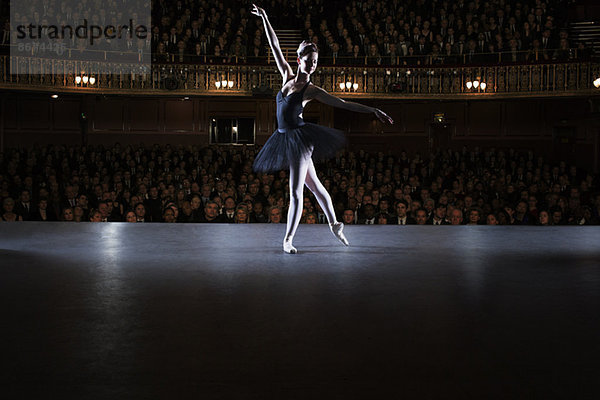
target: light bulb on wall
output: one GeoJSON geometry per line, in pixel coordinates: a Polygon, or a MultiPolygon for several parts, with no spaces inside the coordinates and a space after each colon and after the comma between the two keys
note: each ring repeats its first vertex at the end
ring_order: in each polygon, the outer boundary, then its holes
{"type": "Polygon", "coordinates": [[[83,76],[83,77],[82,79],[84,84],[87,84],[88,82],[88,78],[89,80],[88,76],[83,76]]]}
{"type": "Polygon", "coordinates": [[[229,80],[228,83],[228,87],[231,88],[233,87],[234,83],[232,80],[229,80]]]}
{"type": "Polygon", "coordinates": [[[80,84],[81,82],[81,76],[76,76],[75,78],[76,84],[80,84]]]}
{"type": "Polygon", "coordinates": [[[359,83],[354,83],[353,86],[354,91],[356,91],[357,90],[359,85],[357,84],[359,83]]]}
{"type": "Polygon", "coordinates": [[[467,89],[471,89],[473,85],[473,82],[469,81],[467,81],[466,84],[467,89]]]}
{"type": "Polygon", "coordinates": [[[346,89],[350,89],[352,85],[353,84],[349,81],[347,81],[345,85],[346,87],[346,89]]]}
{"type": "Polygon", "coordinates": [[[344,82],[341,82],[339,85],[340,89],[343,90],[344,90],[345,86],[344,82]]]}
{"type": "Polygon", "coordinates": [[[600,78],[597,78],[597,79],[593,81],[593,85],[597,88],[600,88],[600,78]]]}
{"type": "Polygon", "coordinates": [[[480,86],[481,90],[485,90],[487,86],[487,84],[485,82],[481,82],[480,86]]]}
{"type": "Polygon", "coordinates": [[[215,85],[218,90],[221,86],[221,82],[220,81],[216,81],[215,84],[215,85]]]}
{"type": "Polygon", "coordinates": [[[89,83],[92,85],[94,85],[95,81],[96,81],[95,76],[94,78],[93,76],[89,78],[89,83]]]}
{"type": "Polygon", "coordinates": [[[476,80],[472,82],[473,86],[475,89],[478,88],[480,82],[477,80],[476,80]]]}
{"type": "Polygon", "coordinates": [[[221,81],[221,85],[224,89],[225,88],[227,87],[228,81],[224,79],[221,81]]]}

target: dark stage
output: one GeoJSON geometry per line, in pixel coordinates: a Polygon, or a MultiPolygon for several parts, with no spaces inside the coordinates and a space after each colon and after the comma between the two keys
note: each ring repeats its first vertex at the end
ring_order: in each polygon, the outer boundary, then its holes
{"type": "Polygon", "coordinates": [[[241,225],[74,223],[15,223],[0,225],[0,239],[3,365],[2,388],[4,398],[91,399],[172,399],[195,398],[220,399],[300,399],[397,398],[434,399],[598,398],[600,387],[600,227],[349,226],[345,231],[352,247],[341,246],[324,226],[300,225],[295,242],[300,254],[284,254],[280,248],[285,225],[241,225]]]}

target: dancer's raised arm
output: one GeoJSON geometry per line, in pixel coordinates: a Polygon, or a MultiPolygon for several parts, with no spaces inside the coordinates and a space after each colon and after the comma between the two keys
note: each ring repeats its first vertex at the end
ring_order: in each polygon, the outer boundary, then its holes
{"type": "Polygon", "coordinates": [[[373,113],[383,122],[393,124],[393,119],[384,112],[379,109],[358,103],[350,102],[332,95],[323,89],[317,86],[311,85],[310,90],[306,92],[309,99],[315,99],[323,103],[331,106],[345,109],[350,111],[364,113],[373,113]]]}
{"type": "Polygon", "coordinates": [[[262,18],[268,40],[274,56],[278,69],[282,76],[285,83],[293,73],[292,69],[285,59],[282,52],[280,48],[279,42],[275,32],[272,27],[269,21],[265,11],[261,8],[253,4],[252,14],[256,15],[262,18]]]}

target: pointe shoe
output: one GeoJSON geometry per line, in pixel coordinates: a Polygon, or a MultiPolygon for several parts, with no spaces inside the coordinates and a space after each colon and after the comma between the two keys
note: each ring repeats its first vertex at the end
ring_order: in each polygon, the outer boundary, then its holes
{"type": "Polygon", "coordinates": [[[349,243],[342,231],[343,231],[344,225],[342,222],[337,222],[329,226],[331,231],[338,240],[346,246],[349,246],[349,243]]]}
{"type": "Polygon", "coordinates": [[[289,254],[295,254],[297,253],[297,249],[293,246],[291,240],[284,240],[283,245],[283,251],[289,254]]]}

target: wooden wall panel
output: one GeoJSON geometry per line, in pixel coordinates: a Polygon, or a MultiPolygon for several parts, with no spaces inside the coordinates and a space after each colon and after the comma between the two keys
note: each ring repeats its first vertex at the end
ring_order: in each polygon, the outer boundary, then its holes
{"type": "Polygon", "coordinates": [[[167,132],[194,132],[194,124],[193,101],[183,101],[180,99],[169,99],[164,101],[164,130],[167,132]]]}
{"type": "Polygon", "coordinates": [[[431,111],[430,104],[426,103],[407,103],[402,108],[402,122],[405,134],[422,135],[427,131],[427,124],[431,117],[431,111]]]}
{"type": "Polygon", "coordinates": [[[125,104],[124,99],[116,97],[114,98],[105,98],[97,96],[92,103],[92,109],[90,115],[92,115],[91,128],[92,132],[125,132],[125,104]]]}
{"type": "Polygon", "coordinates": [[[194,121],[194,125],[198,134],[208,135],[209,129],[209,122],[207,112],[207,105],[209,101],[205,99],[199,99],[196,101],[194,101],[194,105],[195,109],[194,114],[196,116],[196,120],[194,121]]]}
{"type": "Polygon", "coordinates": [[[40,130],[49,131],[51,128],[51,123],[50,104],[49,100],[44,98],[36,99],[37,98],[23,97],[18,102],[18,113],[21,123],[21,128],[27,130],[40,130]]]}
{"type": "Polygon", "coordinates": [[[128,100],[127,104],[129,111],[127,119],[129,123],[129,130],[133,132],[157,132],[161,130],[161,126],[160,121],[161,117],[160,112],[160,100],[155,98],[141,99],[134,99],[136,98],[128,100]]]}
{"type": "Polygon", "coordinates": [[[467,134],[466,123],[466,111],[465,102],[455,102],[451,103],[437,103],[432,106],[433,113],[439,110],[446,113],[446,119],[447,123],[453,127],[454,134],[457,136],[464,136],[467,134]]]}
{"type": "Polygon", "coordinates": [[[522,137],[533,136],[540,136],[542,131],[542,127],[540,123],[540,102],[528,100],[517,100],[515,101],[508,101],[504,103],[505,109],[505,132],[507,136],[518,136],[522,137]]]}
{"type": "Polygon", "coordinates": [[[79,118],[81,110],[81,104],[80,99],[66,99],[59,101],[52,101],[52,126],[53,130],[71,131],[75,131],[79,132],[80,129],[79,118]]]}
{"type": "Polygon", "coordinates": [[[213,98],[208,104],[208,113],[212,116],[219,116],[224,117],[234,115],[243,117],[251,115],[255,115],[256,109],[255,101],[244,99],[233,99],[213,98]]]}
{"type": "Polygon", "coordinates": [[[469,137],[488,136],[502,136],[502,102],[494,102],[482,101],[480,102],[470,102],[466,104],[467,110],[467,132],[469,137]]]}
{"type": "Polygon", "coordinates": [[[17,113],[17,101],[18,97],[10,95],[6,97],[4,103],[4,112],[2,116],[4,119],[4,128],[7,130],[14,130],[18,129],[18,125],[19,117],[17,113]]]}
{"type": "MultiPolygon", "coordinates": [[[[460,149],[463,145],[501,148],[516,147],[524,149],[531,148],[551,158],[559,145],[552,135],[555,127],[574,127],[576,134],[573,148],[579,162],[597,168],[600,151],[597,122],[590,113],[590,105],[587,98],[563,99],[533,99],[449,101],[425,101],[370,100],[357,98],[350,100],[383,109],[395,119],[395,125],[384,125],[370,114],[354,113],[313,102],[305,109],[305,118],[346,131],[351,148],[378,151],[395,151],[403,149],[425,153],[428,145],[429,124],[434,112],[445,112],[451,136],[449,146],[460,149]]],[[[48,94],[37,94],[9,92],[1,94],[4,98],[3,121],[5,146],[30,146],[33,142],[80,145],[79,114],[81,110],[88,115],[90,130],[88,134],[89,143],[110,145],[114,141],[125,143],[137,143],[141,140],[159,143],[191,143],[201,145],[208,143],[208,127],[210,117],[251,117],[256,119],[256,144],[263,144],[275,129],[276,105],[273,98],[231,98],[197,97],[184,101],[177,97],[106,97],[98,95],[65,95],[56,100],[51,99],[48,94]]]]}

